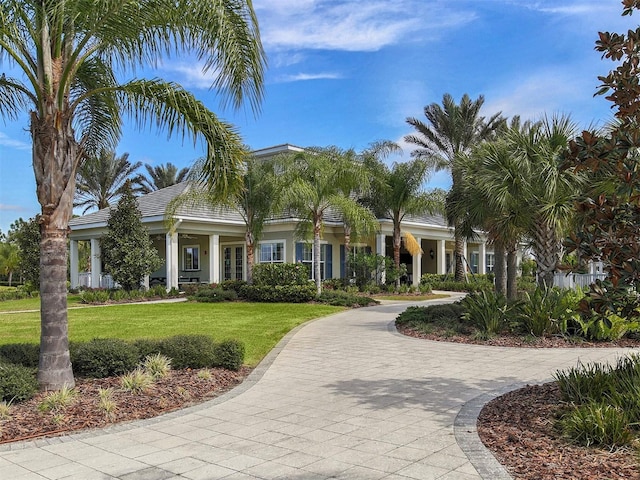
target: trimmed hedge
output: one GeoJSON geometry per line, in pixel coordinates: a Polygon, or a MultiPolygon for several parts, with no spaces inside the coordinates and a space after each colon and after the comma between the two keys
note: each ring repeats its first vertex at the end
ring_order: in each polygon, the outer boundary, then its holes
{"type": "Polygon", "coordinates": [[[317,300],[322,303],[325,303],[333,306],[358,307],[362,307],[374,304],[378,304],[379,302],[369,297],[347,293],[348,292],[336,291],[323,291],[317,300]]]}
{"type": "Polygon", "coordinates": [[[178,369],[191,368],[202,368],[215,366],[215,343],[211,338],[205,335],[178,335],[162,340],[160,344],[160,353],[172,359],[172,367],[178,369]]]}
{"type": "Polygon", "coordinates": [[[123,340],[110,338],[98,338],[87,342],[78,344],[70,349],[75,372],[81,376],[96,378],[102,378],[112,376],[118,376],[126,373],[134,369],[139,361],[139,353],[137,348],[133,345],[123,340]]]}
{"type": "Polygon", "coordinates": [[[0,364],[0,400],[7,402],[18,402],[27,400],[34,396],[38,389],[38,383],[36,377],[36,370],[25,366],[12,364],[0,364]]]}
{"type": "Polygon", "coordinates": [[[129,342],[138,350],[138,357],[140,361],[143,361],[147,356],[161,353],[161,348],[162,340],[158,339],[152,339],[142,338],[129,342]]]}
{"type": "Polygon", "coordinates": [[[237,340],[225,340],[215,345],[214,350],[215,366],[221,367],[229,370],[238,371],[242,366],[244,362],[245,352],[245,348],[243,344],[237,340]]]}
{"type": "Polygon", "coordinates": [[[25,366],[31,368],[37,368],[39,364],[39,351],[40,349],[38,344],[20,343],[13,344],[0,345],[0,358],[5,359],[7,363],[25,366]]]}
{"type": "Polygon", "coordinates": [[[309,283],[309,270],[306,265],[299,263],[266,263],[253,265],[253,284],[259,286],[281,286],[304,285],[309,283]]]}
{"type": "Polygon", "coordinates": [[[275,303],[305,303],[313,300],[316,296],[316,287],[307,280],[305,280],[305,284],[301,285],[280,285],[272,286],[246,285],[241,288],[240,293],[240,297],[248,301],[256,302],[275,303]]]}
{"type": "Polygon", "coordinates": [[[197,290],[195,294],[189,297],[189,299],[197,302],[216,303],[227,301],[234,301],[238,299],[238,294],[233,290],[225,290],[221,288],[214,288],[206,286],[197,290]]]}

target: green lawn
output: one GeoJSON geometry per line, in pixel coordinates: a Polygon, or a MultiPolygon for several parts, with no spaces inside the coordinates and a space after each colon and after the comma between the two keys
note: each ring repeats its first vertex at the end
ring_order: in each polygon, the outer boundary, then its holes
{"type": "MultiPolygon", "coordinates": [[[[0,301],[0,312],[10,312],[30,310],[40,310],[40,300],[39,296],[34,298],[28,298],[17,300],[0,301]]],[[[80,300],[80,295],[68,295],[68,299],[67,302],[68,306],[76,306],[83,305],[80,300]]]]}
{"type": "MultiPolygon", "coordinates": [[[[206,334],[217,340],[234,338],[244,342],[246,349],[245,365],[255,366],[277,343],[291,329],[305,321],[338,312],[344,308],[313,304],[275,304],[234,302],[217,304],[187,303],[135,304],[75,309],[69,310],[69,335],[71,341],[84,341],[99,337],[111,337],[125,339],[148,338],[161,338],[179,334],[206,334]]],[[[0,314],[0,344],[24,342],[39,343],[39,313],[23,313],[0,314]]],[[[18,301],[0,302],[3,308],[8,304],[18,305],[18,301]]],[[[12,310],[24,309],[20,307],[12,310]]]]}

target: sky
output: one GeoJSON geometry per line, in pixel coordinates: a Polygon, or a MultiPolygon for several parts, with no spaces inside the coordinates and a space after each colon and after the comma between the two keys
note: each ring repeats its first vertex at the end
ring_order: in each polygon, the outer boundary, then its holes
{"type": "MultiPolygon", "coordinates": [[[[170,58],[154,71],[143,68],[137,72],[139,76],[157,76],[180,83],[222,119],[235,125],[247,146],[258,149],[286,143],[302,147],[335,145],[360,151],[379,139],[397,141],[405,152],[392,161],[409,161],[412,146],[402,140],[414,130],[405,121],[411,116],[424,120],[424,106],[442,102],[443,93],[450,93],[458,102],[465,92],[474,99],[483,94],[485,101],[481,114],[488,117],[499,111],[505,116],[519,115],[524,119],[539,119],[542,115],[569,114],[581,129],[604,124],[612,118],[610,103],[594,94],[599,84],[598,75],[606,75],[615,65],[593,49],[599,31],[623,32],[638,27],[638,15],[622,17],[621,0],[367,0],[253,0],[268,63],[260,112],[255,113],[248,104],[240,109],[224,108],[220,96],[210,89],[212,81],[192,58],[170,58]]],[[[0,231],[7,232],[11,223],[20,217],[27,219],[39,212],[32,165],[27,113],[15,121],[0,121],[0,231]]],[[[129,153],[129,160],[155,166],[169,162],[183,168],[204,154],[202,146],[152,130],[137,131],[133,121],[127,120],[116,154],[129,153]]],[[[449,188],[450,181],[448,172],[433,173],[426,188],[449,188]]],[[[8,72],[8,66],[0,62],[0,72],[8,72]]]]}

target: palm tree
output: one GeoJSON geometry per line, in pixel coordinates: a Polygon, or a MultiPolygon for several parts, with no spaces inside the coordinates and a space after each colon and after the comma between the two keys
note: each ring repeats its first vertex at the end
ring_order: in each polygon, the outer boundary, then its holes
{"type": "MultiPolygon", "coordinates": [[[[247,263],[246,267],[247,283],[253,283],[253,267],[255,263],[255,245],[261,236],[266,222],[270,217],[274,209],[278,192],[272,162],[257,160],[247,155],[246,166],[242,174],[243,188],[232,195],[220,197],[196,182],[191,182],[188,189],[170,203],[167,213],[169,217],[173,217],[181,207],[192,205],[207,205],[213,207],[224,207],[233,209],[241,216],[245,224],[245,241],[247,252],[247,263]]],[[[198,161],[193,167],[192,171],[197,173],[202,166],[202,161],[198,161]]]]}
{"type": "Polygon", "coordinates": [[[8,284],[10,288],[12,285],[12,281],[13,273],[17,271],[20,265],[19,248],[15,244],[7,242],[2,242],[0,245],[0,272],[1,272],[8,277],[8,284]]]}
{"type": "Polygon", "coordinates": [[[362,165],[349,154],[336,147],[319,148],[314,147],[298,153],[282,156],[276,159],[277,167],[282,173],[281,178],[280,208],[296,213],[302,219],[298,233],[306,232],[306,227],[311,227],[313,240],[313,270],[318,296],[322,290],[321,265],[321,248],[320,244],[324,214],[330,209],[337,211],[352,225],[374,225],[378,223],[371,211],[359,204],[355,198],[345,194],[362,174],[362,165]]]}
{"type": "Polygon", "coordinates": [[[541,287],[553,285],[554,274],[560,260],[561,243],[575,214],[574,204],[578,192],[584,184],[584,176],[561,168],[560,156],[567,149],[569,140],[577,134],[577,126],[568,115],[555,115],[550,118],[546,116],[527,131],[514,131],[511,140],[513,146],[528,167],[520,172],[527,172],[529,185],[525,200],[531,213],[529,217],[529,234],[533,242],[533,251],[536,259],[538,283],[541,287]]]}
{"type": "MultiPolygon", "coordinates": [[[[429,168],[433,168],[437,171],[445,169],[451,171],[453,186],[461,181],[461,173],[456,161],[459,155],[469,152],[476,145],[492,137],[497,129],[502,125],[504,121],[499,112],[487,119],[479,114],[485,97],[481,95],[474,101],[465,93],[458,105],[450,94],[444,94],[442,105],[435,103],[423,107],[427,122],[411,117],[406,119],[407,123],[414,127],[418,134],[404,136],[405,141],[419,146],[410,155],[427,161],[429,168]]],[[[455,277],[457,281],[463,281],[465,272],[463,262],[464,242],[459,219],[453,218],[455,242],[455,277]]]]}
{"type": "MultiPolygon", "coordinates": [[[[366,158],[366,164],[371,174],[372,180],[372,191],[370,197],[365,200],[379,218],[390,218],[393,223],[393,237],[394,263],[397,271],[400,267],[401,229],[402,222],[407,215],[418,215],[442,210],[441,199],[434,195],[423,191],[423,185],[429,174],[428,161],[419,158],[403,163],[394,162],[390,169],[379,157],[374,155],[366,158]]],[[[399,285],[400,277],[395,281],[399,285]]]]}
{"type": "Polygon", "coordinates": [[[33,151],[32,157],[38,200],[41,205],[41,342],[38,378],[41,388],[54,390],[75,384],[68,351],[66,296],[68,222],[72,213],[76,172],[84,160],[98,154],[103,149],[114,150],[119,139],[125,114],[139,126],[154,124],[168,132],[203,140],[207,148],[207,162],[202,174],[209,188],[224,193],[237,189],[242,156],[242,144],[236,132],[178,84],[160,79],[136,79],[120,81],[141,65],[158,64],[165,54],[192,54],[203,62],[203,71],[214,73],[213,87],[238,108],[246,97],[256,111],[262,96],[264,53],[260,42],[256,18],[250,1],[221,2],[210,0],[147,0],[113,2],[108,0],[80,1],[7,0],[0,3],[0,63],[20,71],[21,78],[0,75],[0,116],[14,120],[21,111],[29,111],[33,151]]]}
{"type": "Polygon", "coordinates": [[[97,156],[89,158],[79,166],[76,176],[76,190],[74,207],[84,207],[83,214],[93,208],[101,209],[106,208],[117,202],[122,193],[127,181],[140,166],[141,162],[131,164],[128,160],[128,152],[116,158],[115,152],[102,149],[97,156]]]}
{"type": "Polygon", "coordinates": [[[189,174],[189,168],[185,167],[179,170],[177,167],[170,162],[165,165],[163,164],[154,167],[149,164],[145,164],[148,176],[142,175],[135,180],[140,186],[138,190],[144,194],[180,183],[186,180],[189,174]]]}

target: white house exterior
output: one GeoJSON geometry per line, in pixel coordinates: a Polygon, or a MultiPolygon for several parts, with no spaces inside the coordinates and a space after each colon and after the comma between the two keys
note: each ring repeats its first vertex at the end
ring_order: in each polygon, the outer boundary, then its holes
{"type": "MultiPolygon", "coordinates": [[[[240,215],[231,209],[200,206],[179,209],[174,218],[173,226],[169,229],[165,212],[170,201],[188,188],[188,183],[181,183],[137,198],[143,223],[160,255],[166,262],[146,280],[147,285],[165,284],[169,289],[187,283],[215,283],[231,279],[246,279],[245,225],[240,215]]],[[[410,283],[418,284],[423,273],[446,273],[452,271],[454,243],[453,233],[441,216],[408,217],[402,224],[403,232],[411,233],[422,247],[423,254],[412,256],[402,247],[401,262],[407,264],[410,283]]],[[[71,287],[86,286],[105,286],[100,253],[100,239],[106,232],[109,208],[72,219],[70,223],[70,261],[71,287]],[[78,242],[89,242],[91,251],[90,274],[80,272],[78,242]]],[[[258,241],[255,256],[256,263],[273,262],[312,262],[312,249],[310,244],[294,237],[298,219],[292,217],[274,219],[268,222],[261,237],[258,241]]],[[[328,214],[325,219],[322,241],[322,278],[341,278],[345,276],[344,233],[342,221],[328,214]]],[[[482,237],[479,241],[466,244],[465,254],[470,270],[477,274],[493,271],[494,253],[482,237]]],[[[391,219],[380,219],[380,228],[377,234],[363,243],[357,243],[354,247],[393,257],[392,241],[393,225],[391,219]]],[[[253,152],[256,157],[270,157],[280,153],[303,150],[290,145],[282,145],[253,152]]]]}

